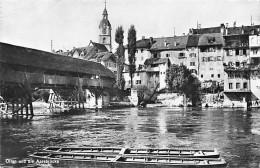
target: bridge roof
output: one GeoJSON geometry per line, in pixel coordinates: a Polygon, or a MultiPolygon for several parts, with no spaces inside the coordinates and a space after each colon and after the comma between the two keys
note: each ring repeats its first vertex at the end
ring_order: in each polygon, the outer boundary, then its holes
{"type": "Polygon", "coordinates": [[[103,77],[107,77],[115,79],[116,77],[114,73],[99,63],[84,60],[61,55],[34,49],[17,46],[0,42],[0,62],[5,63],[17,65],[29,66],[60,71],[71,72],[85,74],[95,75],[99,75],[103,77]]]}

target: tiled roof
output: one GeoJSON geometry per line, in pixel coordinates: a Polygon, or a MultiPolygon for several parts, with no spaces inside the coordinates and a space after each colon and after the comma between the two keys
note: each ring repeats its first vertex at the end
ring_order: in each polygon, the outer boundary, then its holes
{"type": "Polygon", "coordinates": [[[100,51],[98,52],[105,52],[109,50],[104,46],[106,45],[98,43],[92,42],[91,42],[95,48],[96,48],[100,51]]]}
{"type": "Polygon", "coordinates": [[[227,34],[229,35],[240,34],[251,34],[251,30],[254,30],[254,34],[258,34],[260,31],[260,25],[255,25],[253,26],[249,26],[233,27],[229,27],[228,30],[227,28],[228,32],[227,34]],[[243,33],[242,32],[243,29],[243,33]]]}
{"type": "Polygon", "coordinates": [[[113,53],[109,52],[99,52],[101,53],[97,53],[93,55],[93,56],[88,59],[88,60],[92,60],[92,59],[96,60],[101,59],[99,60],[105,61],[109,59],[109,58],[113,60],[115,62],[117,62],[117,58],[116,57],[113,53]]]}
{"type": "Polygon", "coordinates": [[[216,33],[220,33],[221,31],[221,27],[220,26],[218,27],[213,27],[207,28],[195,29],[191,29],[193,30],[193,34],[203,34],[216,33]]]}
{"type": "Polygon", "coordinates": [[[221,33],[213,33],[209,34],[202,34],[199,39],[199,44],[197,45],[202,46],[209,46],[220,45],[224,45],[224,41],[223,36],[221,33]]]}
{"type": "Polygon", "coordinates": [[[235,26],[226,28],[224,27],[226,26],[221,26],[208,28],[194,29],[192,29],[193,34],[206,34],[217,33],[221,33],[221,28],[224,28],[223,31],[223,35],[233,35],[238,34],[236,35],[243,34],[251,34],[251,31],[252,29],[256,31],[253,33],[259,33],[260,31],[260,25],[248,26],[243,26],[243,25],[239,27],[233,27],[235,26]]]}
{"type": "MultiPolygon", "coordinates": [[[[137,50],[139,48],[148,48],[148,50],[151,46],[151,40],[152,39],[143,39],[136,41],[136,46],[137,50]]],[[[123,46],[127,49],[128,47],[127,43],[126,45],[123,46]]],[[[152,42],[153,43],[155,43],[155,41],[152,42]]]]}
{"type": "Polygon", "coordinates": [[[170,50],[181,49],[185,49],[186,47],[187,42],[188,38],[188,36],[175,36],[173,37],[168,37],[154,38],[155,43],[151,46],[150,50],[152,51],[165,50],[170,50]]]}
{"type": "Polygon", "coordinates": [[[188,38],[187,43],[187,47],[197,47],[199,42],[200,35],[196,35],[198,34],[194,35],[189,35],[188,38]]]}
{"type": "Polygon", "coordinates": [[[136,48],[149,48],[151,46],[150,41],[150,39],[140,39],[142,40],[138,40],[136,43],[136,48]]]}
{"type": "Polygon", "coordinates": [[[115,79],[115,74],[99,63],[68,57],[61,56],[61,55],[34,49],[17,46],[12,45],[0,42],[0,62],[10,64],[25,65],[29,67],[35,67],[52,70],[67,72],[85,74],[98,75],[115,79]]]}
{"type": "Polygon", "coordinates": [[[167,58],[152,58],[148,59],[145,59],[147,60],[143,63],[146,65],[157,64],[161,64],[166,63],[170,60],[167,58]]]}

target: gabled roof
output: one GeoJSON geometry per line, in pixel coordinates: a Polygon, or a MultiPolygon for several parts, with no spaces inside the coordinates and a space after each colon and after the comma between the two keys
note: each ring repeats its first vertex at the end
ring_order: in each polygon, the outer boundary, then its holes
{"type": "Polygon", "coordinates": [[[93,55],[93,56],[88,59],[89,60],[100,60],[105,61],[109,59],[111,59],[115,62],[117,62],[117,58],[116,57],[113,53],[109,52],[99,52],[101,53],[97,53],[93,55]]]}
{"type": "Polygon", "coordinates": [[[109,50],[105,47],[105,45],[104,44],[96,43],[91,41],[91,42],[95,48],[96,48],[100,51],[98,52],[105,52],[109,50]]]}
{"type": "MultiPolygon", "coordinates": [[[[155,43],[156,42],[152,40],[154,39],[142,39],[137,41],[136,42],[136,46],[137,50],[139,48],[145,48],[149,49],[151,47],[151,43],[155,43]]],[[[127,50],[128,46],[128,45],[124,45],[124,46],[127,50]]]]}
{"type": "Polygon", "coordinates": [[[146,59],[146,62],[145,60],[144,65],[159,64],[163,64],[169,62],[169,58],[149,58],[151,59],[146,59]]]}
{"type": "Polygon", "coordinates": [[[189,35],[188,38],[187,43],[187,47],[197,47],[199,42],[200,35],[194,34],[196,35],[189,35]]]}
{"type": "Polygon", "coordinates": [[[136,43],[136,48],[150,48],[151,45],[150,40],[151,39],[140,39],[142,40],[138,40],[136,43]]]}
{"type": "Polygon", "coordinates": [[[238,34],[236,35],[247,34],[251,34],[251,30],[254,30],[254,33],[252,34],[256,34],[260,33],[260,25],[248,26],[243,26],[243,25],[240,27],[231,27],[227,28],[228,32],[227,34],[229,35],[233,35],[238,34]]]}
{"type": "Polygon", "coordinates": [[[98,43],[93,42],[91,41],[89,45],[85,47],[81,47],[75,48],[71,51],[70,52],[72,56],[75,52],[78,52],[79,54],[83,52],[84,52],[84,59],[88,59],[87,60],[97,53],[100,52],[107,52],[108,50],[105,46],[105,45],[98,43]]]}
{"type": "Polygon", "coordinates": [[[220,45],[224,45],[224,41],[222,33],[212,33],[210,34],[202,34],[199,39],[199,44],[197,45],[202,46],[209,46],[220,45]]]}
{"type": "Polygon", "coordinates": [[[172,37],[168,37],[154,38],[155,43],[151,46],[150,50],[152,51],[165,50],[172,50],[185,49],[187,44],[188,36],[176,36],[172,37]]]}

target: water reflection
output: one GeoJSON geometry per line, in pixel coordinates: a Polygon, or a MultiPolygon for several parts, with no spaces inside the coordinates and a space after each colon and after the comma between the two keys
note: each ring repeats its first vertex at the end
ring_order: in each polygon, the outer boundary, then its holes
{"type": "Polygon", "coordinates": [[[0,150],[1,158],[1,164],[6,166],[5,159],[16,158],[22,159],[28,157],[28,154],[41,149],[47,146],[111,146],[141,148],[147,147],[168,148],[174,147],[193,148],[211,148],[216,147],[229,163],[228,167],[258,167],[260,163],[260,110],[245,111],[237,109],[194,109],[172,108],[126,108],[124,109],[106,109],[95,111],[93,110],[65,112],[44,113],[44,115],[34,117],[29,119],[19,118],[9,118],[1,117],[0,131],[1,139],[1,146],[0,150]]]}

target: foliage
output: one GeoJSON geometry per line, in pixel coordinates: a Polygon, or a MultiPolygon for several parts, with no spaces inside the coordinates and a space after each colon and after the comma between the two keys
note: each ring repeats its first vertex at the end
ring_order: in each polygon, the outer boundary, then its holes
{"type": "Polygon", "coordinates": [[[117,66],[117,83],[118,87],[122,90],[124,90],[125,82],[123,78],[122,72],[123,72],[124,65],[125,59],[124,55],[125,49],[123,45],[124,35],[124,31],[122,26],[119,26],[116,30],[115,36],[115,40],[119,45],[116,51],[117,57],[118,55],[117,66]]]}
{"type": "Polygon", "coordinates": [[[166,82],[170,91],[179,93],[184,94],[188,97],[187,98],[191,99],[193,105],[195,104],[199,97],[199,91],[200,83],[198,79],[193,75],[192,75],[190,71],[186,66],[182,65],[181,66],[172,64],[170,67],[167,71],[166,78],[166,82]]]}
{"type": "Polygon", "coordinates": [[[133,85],[132,78],[133,80],[133,76],[136,70],[135,60],[136,60],[135,56],[136,50],[136,31],[134,25],[131,25],[129,30],[128,31],[128,52],[129,68],[129,73],[131,80],[131,89],[133,85]]]}

